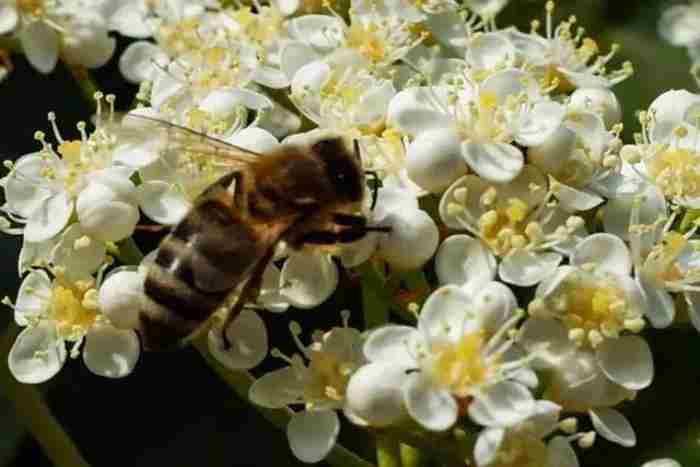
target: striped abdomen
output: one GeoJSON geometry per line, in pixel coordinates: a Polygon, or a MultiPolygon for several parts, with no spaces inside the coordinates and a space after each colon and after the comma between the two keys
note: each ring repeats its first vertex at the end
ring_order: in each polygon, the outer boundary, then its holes
{"type": "Polygon", "coordinates": [[[230,198],[225,192],[203,201],[188,214],[161,243],[154,262],[150,267],[144,286],[145,292],[140,316],[143,344],[146,349],[155,350],[177,346],[185,338],[194,332],[222,303],[236,287],[247,279],[253,267],[271,246],[269,238],[256,230],[256,225],[242,220],[231,204],[230,198]]]}

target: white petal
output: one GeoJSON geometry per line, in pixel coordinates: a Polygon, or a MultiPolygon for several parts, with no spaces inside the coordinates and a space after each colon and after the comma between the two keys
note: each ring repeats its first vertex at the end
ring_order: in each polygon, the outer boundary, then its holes
{"type": "Polygon", "coordinates": [[[292,306],[303,309],[314,308],[330,297],[337,287],[339,278],[337,266],[327,254],[316,252],[300,252],[292,255],[285,262],[282,269],[281,280],[283,287],[281,291],[282,295],[289,301],[292,306]]]}
{"type": "Polygon", "coordinates": [[[253,383],[249,391],[249,397],[252,402],[263,407],[272,408],[281,408],[291,404],[300,402],[304,393],[305,385],[303,380],[301,380],[295,369],[291,367],[285,367],[268,373],[267,373],[253,383]]]}
{"type": "Polygon", "coordinates": [[[418,135],[428,130],[449,129],[452,125],[452,118],[441,110],[447,108],[446,89],[438,87],[414,87],[399,92],[390,102],[387,113],[388,122],[402,131],[410,135],[418,135]]]}
{"type": "Polygon", "coordinates": [[[19,382],[27,384],[37,384],[47,381],[60,371],[65,361],[67,353],[63,341],[57,338],[54,323],[44,320],[35,326],[26,328],[18,335],[8,355],[8,363],[10,372],[19,382]]]}
{"type": "Polygon", "coordinates": [[[287,427],[287,435],[291,450],[297,458],[306,463],[315,463],[323,460],[335,444],[340,428],[340,424],[336,412],[331,410],[313,411],[296,412],[292,417],[287,427]]]}
{"type": "Polygon", "coordinates": [[[548,400],[539,400],[535,402],[535,408],[532,416],[523,423],[524,427],[528,434],[538,438],[543,438],[555,431],[562,411],[562,407],[548,400]]]}
{"type": "Polygon", "coordinates": [[[303,15],[290,21],[289,26],[290,35],[296,39],[312,46],[327,49],[336,47],[340,39],[342,32],[345,28],[340,19],[333,16],[325,15],[303,15]]]}
{"type": "Polygon", "coordinates": [[[605,374],[614,382],[630,390],[640,390],[650,385],[653,379],[654,369],[652,353],[647,343],[643,338],[636,336],[623,336],[616,339],[609,339],[603,342],[596,350],[599,363],[605,374]]]}
{"type": "Polygon", "coordinates": [[[559,265],[563,258],[561,254],[550,252],[545,252],[541,253],[524,250],[516,250],[504,258],[499,267],[499,277],[505,282],[519,286],[526,287],[535,285],[553,273],[559,265]]]}
{"type": "Polygon", "coordinates": [[[106,278],[100,287],[99,292],[99,303],[100,311],[109,319],[111,324],[120,329],[136,329],[139,325],[139,317],[143,292],[143,288],[145,277],[143,273],[133,270],[123,270],[111,274],[106,278]]]}
{"type": "Polygon", "coordinates": [[[272,101],[265,96],[259,93],[243,89],[238,89],[229,88],[225,89],[218,89],[210,93],[204,98],[200,104],[200,109],[216,114],[227,114],[233,111],[239,105],[252,110],[268,109],[272,107],[272,101]]]}
{"type": "Polygon", "coordinates": [[[14,317],[17,324],[21,326],[27,326],[29,318],[38,318],[46,313],[51,303],[52,285],[51,281],[45,271],[41,270],[32,270],[24,279],[19,289],[14,311],[14,317]]]}
{"type": "Polygon", "coordinates": [[[371,232],[356,241],[348,244],[344,244],[338,256],[342,264],[346,268],[352,268],[362,264],[370,258],[377,248],[379,241],[379,234],[371,232]]]}
{"type": "Polygon", "coordinates": [[[424,131],[407,147],[406,166],[409,178],[419,186],[425,190],[437,193],[442,191],[458,178],[467,172],[467,166],[461,154],[460,140],[457,134],[448,127],[424,131]]]}
{"type": "Polygon", "coordinates": [[[258,303],[265,307],[266,310],[275,313],[285,312],[289,308],[289,304],[280,293],[280,280],[281,272],[274,262],[270,262],[264,271],[261,289],[257,299],[258,303]]]}
{"type": "Polygon", "coordinates": [[[524,348],[531,352],[536,356],[533,362],[533,366],[542,368],[553,367],[557,367],[563,359],[567,357],[569,353],[574,352],[576,348],[573,343],[569,340],[567,330],[561,322],[551,319],[529,318],[522,326],[519,342],[524,348]]]}
{"type": "Polygon", "coordinates": [[[569,107],[579,111],[591,111],[598,114],[603,118],[606,128],[610,128],[621,121],[622,117],[622,110],[618,99],[614,92],[609,89],[603,88],[585,88],[578,89],[570,96],[569,107]]]}
{"type": "Polygon", "coordinates": [[[208,339],[209,349],[212,355],[223,365],[231,370],[251,369],[261,363],[267,355],[268,345],[267,332],[263,321],[256,312],[243,309],[226,330],[226,335],[231,346],[227,350],[222,335],[221,323],[209,330],[208,339]]]}
{"type": "Polygon", "coordinates": [[[362,366],[352,375],[346,390],[346,407],[355,415],[371,426],[381,427],[391,425],[402,419],[407,415],[404,405],[402,387],[407,378],[406,368],[394,363],[377,362],[362,366]]]}
{"type": "Polygon", "coordinates": [[[144,213],[150,218],[156,222],[165,225],[173,225],[181,221],[191,208],[191,204],[182,191],[176,185],[160,181],[148,181],[141,184],[138,188],[139,205],[144,213]]]}
{"type": "Polygon", "coordinates": [[[459,339],[463,333],[463,326],[467,311],[473,303],[469,294],[459,287],[452,285],[447,285],[436,290],[428,297],[421,311],[418,321],[418,329],[424,336],[428,344],[436,343],[453,342],[459,339]]]}
{"type": "Polygon", "coordinates": [[[493,70],[500,65],[507,65],[511,63],[515,56],[515,50],[512,44],[504,35],[495,32],[482,34],[476,37],[470,42],[467,50],[466,59],[471,65],[477,68],[493,70]]]}
{"type": "Polygon", "coordinates": [[[589,414],[596,430],[602,437],[614,443],[620,444],[625,447],[633,447],[636,443],[636,436],[632,426],[623,414],[614,409],[601,407],[589,411],[589,414]]]}
{"type": "Polygon", "coordinates": [[[281,14],[285,16],[289,16],[296,12],[300,4],[300,0],[277,0],[272,4],[276,4],[277,8],[279,9],[281,14]]]}
{"type": "Polygon", "coordinates": [[[27,241],[38,242],[51,238],[60,232],[66,225],[73,211],[73,203],[66,192],[60,192],[45,200],[32,214],[27,221],[24,233],[24,236],[27,241]]]}
{"type": "Polygon", "coordinates": [[[382,225],[392,227],[390,232],[379,237],[378,252],[395,270],[415,270],[421,268],[434,254],[437,248],[439,240],[438,228],[432,218],[423,210],[415,209],[413,210],[401,210],[390,214],[383,220],[382,225]]]}
{"type": "MultiPolygon", "coordinates": [[[[624,239],[629,239],[629,233],[630,213],[635,202],[635,196],[618,196],[611,199],[607,202],[603,208],[603,225],[606,232],[614,234],[624,239]]],[[[656,186],[649,184],[645,184],[643,193],[639,193],[642,197],[639,214],[639,224],[651,225],[661,216],[665,215],[667,210],[665,198],[662,192],[656,186]]],[[[654,239],[649,238],[645,241],[651,241],[654,239]]],[[[643,238],[652,236],[644,235],[643,238]]]]}
{"type": "Polygon", "coordinates": [[[479,240],[466,235],[452,235],[441,244],[436,254],[435,261],[435,270],[440,284],[453,284],[463,286],[469,289],[476,290],[482,285],[491,281],[495,278],[497,265],[495,257],[484,243],[479,240]]]}
{"type": "Polygon", "coordinates": [[[579,266],[590,263],[595,264],[597,271],[623,276],[630,274],[632,263],[629,251],[624,242],[618,237],[614,235],[605,233],[601,233],[591,235],[579,243],[571,259],[571,265],[579,266]]]}
{"type": "Polygon", "coordinates": [[[430,379],[426,377],[420,372],[415,372],[410,375],[407,382],[404,387],[404,396],[407,409],[412,418],[425,428],[432,431],[443,431],[453,426],[457,419],[458,413],[458,408],[457,403],[454,398],[448,391],[436,388],[432,386],[430,379]]]}
{"type": "Polygon", "coordinates": [[[266,153],[271,152],[279,148],[280,144],[277,139],[270,133],[263,129],[255,127],[247,127],[235,133],[230,137],[225,139],[225,141],[248,150],[260,153],[266,153]]]}
{"type": "Polygon", "coordinates": [[[462,144],[462,154],[469,167],[486,180],[497,183],[504,183],[509,182],[518,176],[522,169],[524,164],[524,158],[522,152],[513,145],[501,143],[476,143],[468,142],[462,144]]]}
{"type": "Polygon", "coordinates": [[[83,352],[83,360],[88,369],[98,375],[111,378],[121,378],[131,374],[138,360],[140,353],[140,342],[134,330],[121,330],[108,325],[97,325],[90,330],[86,336],[83,352]]]}
{"type": "Polygon", "coordinates": [[[0,34],[4,35],[13,31],[16,27],[19,21],[19,15],[16,8],[12,5],[8,4],[2,4],[0,7],[0,34]]]}
{"type": "Polygon", "coordinates": [[[469,407],[469,415],[478,424],[489,427],[509,427],[521,422],[533,414],[535,407],[535,402],[529,390],[520,384],[506,381],[494,385],[484,389],[481,394],[477,395],[469,407]]]}
{"type": "Polygon", "coordinates": [[[700,20],[699,10],[686,4],[684,5],[674,5],[664,11],[658,23],[658,30],[660,35],[667,41],[676,46],[688,46],[693,44],[700,40],[700,31],[698,27],[700,20]]]}
{"type": "Polygon", "coordinates": [[[437,40],[446,45],[453,48],[462,49],[466,47],[468,43],[468,33],[466,24],[459,15],[456,15],[451,11],[443,13],[426,15],[427,17],[424,22],[424,24],[437,40]]]}
{"type": "Polygon", "coordinates": [[[539,145],[528,147],[528,162],[546,173],[553,174],[563,173],[562,172],[576,149],[577,139],[577,133],[565,126],[561,126],[552,133],[543,141],[539,145]]]}
{"type": "Polygon", "coordinates": [[[133,83],[138,83],[150,79],[153,75],[157,65],[166,67],[169,60],[167,54],[154,44],[146,41],[138,41],[129,45],[124,51],[120,57],[119,62],[119,69],[123,76],[129,81],[133,83]]]}
{"type": "Polygon", "coordinates": [[[517,301],[513,292],[509,287],[502,283],[493,281],[467,292],[474,295],[474,317],[468,319],[474,321],[473,325],[475,329],[469,329],[471,325],[465,322],[465,332],[479,332],[483,330],[489,335],[495,334],[502,326],[507,321],[512,318],[517,307],[517,301]]]}
{"type": "Polygon", "coordinates": [[[688,109],[700,101],[700,95],[694,94],[684,90],[670,90],[663,93],[652,102],[649,109],[655,116],[655,124],[651,132],[651,136],[652,142],[662,142],[667,140],[672,137],[673,130],[683,122],[688,109]]]}
{"type": "Polygon", "coordinates": [[[126,177],[115,176],[108,179],[94,177],[87,187],[81,191],[76,201],[76,211],[80,224],[90,236],[105,241],[119,241],[128,237],[133,233],[139,218],[139,211],[137,207],[137,190],[134,184],[126,177]]]}
{"type": "Polygon", "coordinates": [[[276,138],[283,138],[288,135],[295,133],[301,128],[301,120],[298,114],[289,110],[285,107],[273,101],[273,107],[258,115],[260,117],[257,124],[259,127],[266,130],[276,138]]]}
{"type": "Polygon", "coordinates": [[[153,35],[153,28],[147,20],[147,15],[145,11],[137,6],[134,1],[119,7],[109,18],[110,29],[116,30],[121,34],[128,37],[137,38],[147,38],[153,35]]]}
{"type": "Polygon", "coordinates": [[[697,331],[700,332],[700,293],[696,292],[687,292],[684,294],[688,308],[688,312],[691,322],[697,331]]]}
{"type": "Polygon", "coordinates": [[[267,66],[259,66],[253,71],[251,78],[252,80],[261,85],[274,89],[280,89],[289,86],[290,82],[288,77],[280,70],[267,66]]]}
{"type": "Polygon", "coordinates": [[[682,467],[680,463],[672,459],[659,459],[653,460],[645,463],[640,467],[682,467]]]}
{"type": "Polygon", "coordinates": [[[75,37],[70,37],[63,36],[61,53],[61,57],[67,64],[80,65],[92,69],[102,67],[110,60],[116,48],[116,39],[108,35],[106,28],[99,26],[91,25],[80,30],[75,37]]]}
{"type": "Polygon", "coordinates": [[[477,466],[481,467],[491,464],[496,460],[496,456],[505,439],[505,430],[497,428],[488,428],[481,432],[478,437],[474,447],[474,456],[477,466]]]}
{"type": "Polygon", "coordinates": [[[603,203],[604,199],[600,196],[587,190],[579,190],[560,183],[557,187],[556,196],[560,202],[560,207],[565,210],[572,213],[589,210],[603,203]]]}
{"type": "Polygon", "coordinates": [[[42,73],[50,73],[54,68],[58,60],[59,46],[59,37],[57,32],[42,21],[36,21],[22,28],[19,35],[21,45],[27,59],[33,67],[42,73]]]}
{"type": "MultiPolygon", "coordinates": [[[[53,194],[48,186],[40,182],[41,178],[41,172],[46,168],[47,163],[41,155],[34,153],[22,156],[15,164],[14,169],[5,179],[4,189],[8,209],[15,214],[27,218],[40,207],[43,202],[53,194]],[[32,183],[27,182],[32,179],[32,183]]],[[[53,161],[49,160],[47,165],[51,166],[53,161]]]]}
{"type": "Polygon", "coordinates": [[[669,293],[665,290],[655,281],[648,281],[642,273],[638,278],[637,282],[643,294],[645,315],[655,328],[665,328],[669,326],[673,323],[675,316],[675,305],[673,299],[669,293]]]}
{"type": "Polygon", "coordinates": [[[548,458],[546,467],[579,467],[579,462],[575,452],[566,438],[562,436],[558,436],[553,438],[548,444],[548,458]]]}
{"type": "Polygon", "coordinates": [[[54,265],[65,268],[67,277],[77,279],[85,279],[98,270],[105,260],[106,250],[105,244],[101,241],[90,238],[79,224],[71,224],[60,236],[58,242],[52,251],[51,256],[51,260],[54,265]],[[86,238],[88,241],[87,245],[81,245],[78,248],[78,241],[84,241],[86,238]]]}
{"type": "Polygon", "coordinates": [[[521,121],[515,138],[518,143],[528,147],[542,144],[560,127],[566,112],[566,108],[560,104],[549,101],[543,101],[535,104],[530,112],[527,113],[523,121],[521,121]]]}
{"type": "Polygon", "coordinates": [[[363,347],[363,351],[366,358],[370,361],[375,362],[380,361],[389,363],[393,362],[408,367],[418,367],[414,357],[416,347],[423,342],[422,335],[414,328],[409,326],[389,325],[376,329],[370,333],[363,347]]]}
{"type": "Polygon", "coordinates": [[[318,54],[309,46],[301,42],[294,41],[290,41],[282,47],[280,54],[280,65],[282,70],[286,75],[290,79],[305,65],[319,58],[318,54]]]}

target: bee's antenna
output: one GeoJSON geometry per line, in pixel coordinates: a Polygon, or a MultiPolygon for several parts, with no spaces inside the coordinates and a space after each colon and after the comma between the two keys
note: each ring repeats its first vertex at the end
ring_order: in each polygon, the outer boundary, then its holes
{"type": "Polygon", "coordinates": [[[372,171],[368,170],[369,171],[365,171],[365,174],[372,177],[372,186],[371,184],[372,192],[372,198],[371,211],[375,208],[378,196],[378,191],[382,184],[381,180],[380,180],[376,171],[372,171]]]}

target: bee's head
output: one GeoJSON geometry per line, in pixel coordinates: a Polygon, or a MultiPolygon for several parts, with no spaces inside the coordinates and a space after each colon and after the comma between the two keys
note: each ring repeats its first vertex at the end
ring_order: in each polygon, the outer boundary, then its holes
{"type": "Polygon", "coordinates": [[[355,140],[350,141],[340,136],[334,136],[321,139],[314,143],[311,148],[315,155],[323,164],[326,178],[334,191],[338,201],[352,203],[358,203],[362,201],[364,194],[364,175],[360,158],[359,149],[355,140]]]}

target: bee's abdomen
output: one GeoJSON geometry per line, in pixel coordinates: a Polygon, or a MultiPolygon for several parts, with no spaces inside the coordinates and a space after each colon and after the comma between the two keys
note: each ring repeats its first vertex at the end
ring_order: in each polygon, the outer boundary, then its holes
{"type": "Polygon", "coordinates": [[[144,298],[141,315],[141,331],[145,348],[158,349],[175,345],[196,330],[222,303],[235,287],[242,282],[259,257],[259,251],[263,248],[253,230],[239,218],[227,203],[214,199],[205,202],[194,208],[161,243],[154,262],[150,267],[144,286],[144,298]]]}

